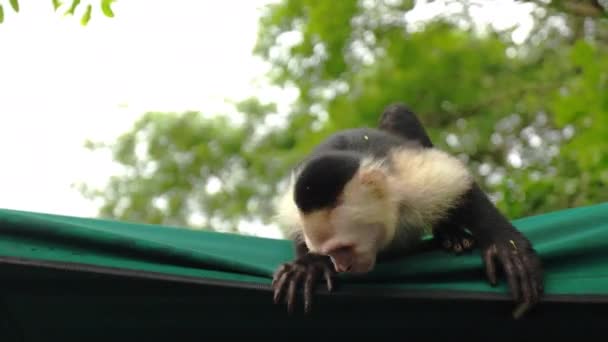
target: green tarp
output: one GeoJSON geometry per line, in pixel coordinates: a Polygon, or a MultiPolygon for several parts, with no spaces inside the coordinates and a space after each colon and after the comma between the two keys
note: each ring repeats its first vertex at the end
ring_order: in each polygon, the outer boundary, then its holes
{"type": "Polygon", "coordinates": [[[466,338],[476,335],[493,338],[544,336],[584,336],[600,332],[608,322],[608,203],[514,220],[514,224],[531,239],[543,259],[546,272],[546,294],[539,306],[519,320],[511,319],[513,307],[504,279],[495,289],[487,284],[478,250],[469,255],[453,256],[439,250],[427,250],[384,265],[365,277],[346,277],[339,279],[337,291],[329,296],[321,286],[314,301],[312,314],[304,315],[299,311],[288,317],[285,306],[272,304],[271,276],[278,265],[293,258],[290,241],[97,219],[80,218],[12,210],[0,210],[0,341],[82,341],[153,340],[202,341],[205,337],[260,336],[283,338],[375,337],[404,335],[403,339],[425,334],[446,338],[466,338]]]}

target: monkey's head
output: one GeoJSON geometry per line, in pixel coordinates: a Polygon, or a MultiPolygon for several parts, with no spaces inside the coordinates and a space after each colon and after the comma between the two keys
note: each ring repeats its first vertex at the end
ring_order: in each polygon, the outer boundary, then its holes
{"type": "Polygon", "coordinates": [[[303,237],[310,251],[316,253],[330,256],[337,272],[366,273],[374,268],[378,252],[389,243],[393,236],[397,213],[396,204],[391,200],[387,171],[379,165],[369,162],[356,154],[345,152],[334,152],[311,158],[300,172],[294,187],[294,199],[301,218],[303,237]]]}

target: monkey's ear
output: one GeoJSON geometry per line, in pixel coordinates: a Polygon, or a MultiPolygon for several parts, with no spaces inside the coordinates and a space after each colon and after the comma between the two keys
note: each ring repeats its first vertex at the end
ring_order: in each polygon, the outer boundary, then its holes
{"type": "Polygon", "coordinates": [[[361,185],[366,188],[370,190],[375,196],[381,197],[385,196],[386,192],[386,174],[381,169],[365,169],[361,171],[358,178],[361,185]]]}

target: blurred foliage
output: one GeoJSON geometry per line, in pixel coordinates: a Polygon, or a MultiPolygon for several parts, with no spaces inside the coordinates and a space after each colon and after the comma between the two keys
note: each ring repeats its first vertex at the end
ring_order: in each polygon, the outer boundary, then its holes
{"type": "Polygon", "coordinates": [[[608,23],[606,1],[523,1],[530,7],[534,25],[525,39],[516,39],[515,28],[498,29],[477,25],[471,10],[480,4],[474,1],[443,1],[450,10],[423,22],[411,22],[407,14],[421,4],[408,0],[356,1],[283,0],[269,6],[262,18],[255,53],[271,63],[270,79],[275,86],[298,89],[298,97],[285,113],[255,97],[238,103],[233,114],[208,116],[201,113],[148,113],[115,143],[91,147],[112,149],[115,160],[125,167],[125,174],[113,177],[105,190],[82,189],[85,194],[104,203],[100,214],[117,219],[234,230],[242,219],[272,223],[272,201],[281,190],[288,169],[323,137],[340,128],[375,125],[384,106],[394,102],[406,103],[419,115],[437,146],[465,159],[482,185],[510,219],[608,200],[608,23]]]}
{"type": "Polygon", "coordinates": [[[83,185],[81,189],[88,197],[104,197],[101,215],[105,217],[116,217],[136,221],[177,225],[211,225],[218,230],[235,230],[225,219],[244,219],[271,214],[272,207],[268,200],[275,194],[268,181],[281,178],[284,161],[268,153],[272,146],[284,146],[287,150],[294,142],[284,133],[272,134],[274,139],[264,136],[258,126],[267,114],[276,111],[274,104],[264,104],[253,98],[238,103],[237,108],[240,112],[240,123],[234,123],[239,119],[236,115],[207,117],[199,112],[175,113],[147,113],[135,123],[133,129],[111,144],[87,142],[90,149],[111,148],[115,160],[126,167],[124,174],[111,178],[108,188],[101,191],[83,185]]]}
{"type": "MultiPolygon", "coordinates": [[[[91,19],[93,12],[93,4],[87,3],[86,5],[79,0],[71,0],[64,2],[60,0],[52,0],[52,5],[54,10],[57,11],[61,8],[65,8],[64,15],[79,15],[81,25],[86,26],[91,19]]],[[[100,0],[98,1],[100,11],[107,17],[114,17],[114,13],[111,6],[117,0],[100,0]]],[[[19,13],[20,9],[19,0],[8,0],[10,6],[15,13],[19,13]]],[[[4,22],[5,13],[3,5],[0,0],[0,23],[4,22]]]]}

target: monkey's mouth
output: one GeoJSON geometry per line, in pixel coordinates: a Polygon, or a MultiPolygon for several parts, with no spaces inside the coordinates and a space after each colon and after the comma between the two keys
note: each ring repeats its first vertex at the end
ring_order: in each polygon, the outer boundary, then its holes
{"type": "Polygon", "coordinates": [[[366,261],[358,263],[349,265],[349,266],[341,268],[337,267],[334,265],[336,272],[341,273],[362,274],[370,272],[374,267],[374,261],[366,261]]]}

